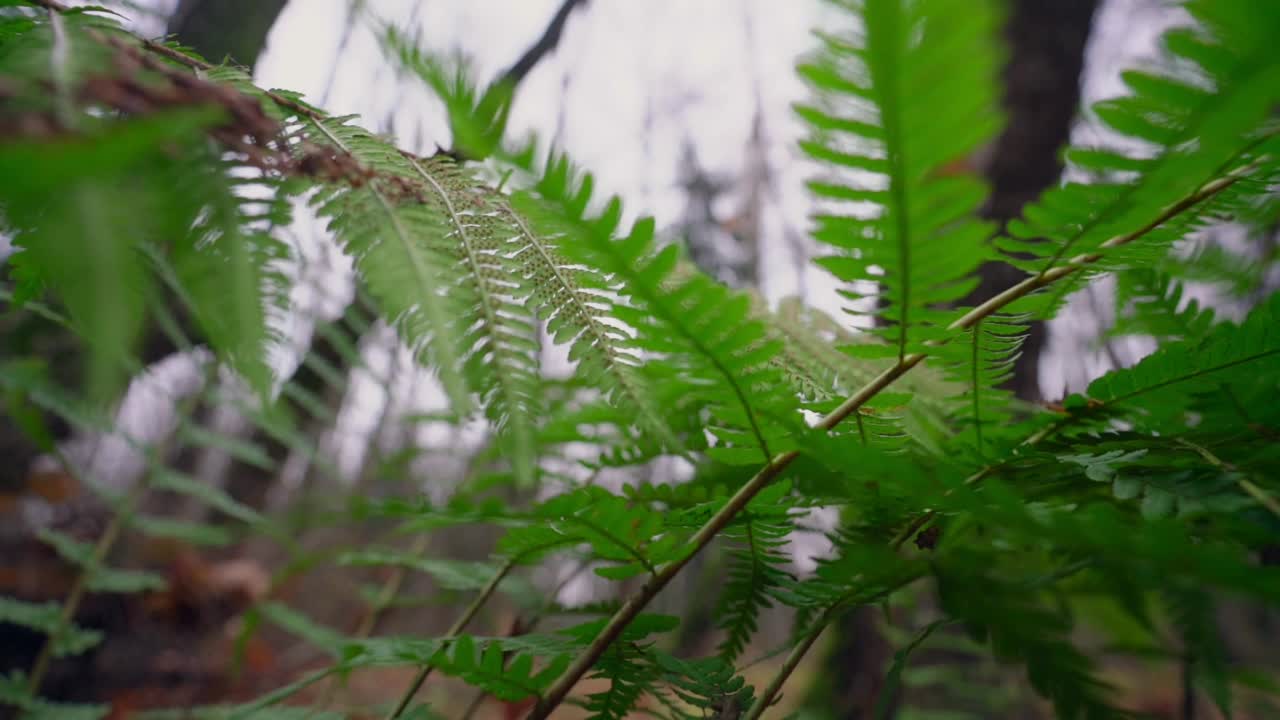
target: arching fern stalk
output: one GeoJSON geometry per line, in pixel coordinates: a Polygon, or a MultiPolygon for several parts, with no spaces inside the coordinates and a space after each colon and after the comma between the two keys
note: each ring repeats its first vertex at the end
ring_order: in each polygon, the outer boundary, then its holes
{"type": "MultiPolygon", "coordinates": [[[[1217,592],[1280,606],[1280,583],[1251,556],[1278,536],[1278,299],[1262,302],[1238,325],[1178,306],[1175,278],[1151,272],[1172,245],[1227,213],[1273,223],[1280,61],[1268,46],[1280,33],[1280,10],[1245,0],[1187,3],[1198,25],[1167,35],[1179,70],[1127,75],[1132,93],[1098,110],[1110,127],[1144,142],[1139,150],[1072,148],[1067,157],[1097,177],[1051,190],[1002,238],[975,216],[986,189],[953,169],[997,132],[998,3],[967,0],[845,0],[800,71],[815,96],[796,110],[812,132],[801,147],[819,165],[815,234],[854,311],[875,313],[879,327],[855,338],[815,311],[783,304],[777,311],[708,277],[659,240],[652,218],[624,224],[620,200],[596,201],[592,180],[559,152],[509,151],[501,140],[508,107],[395,35],[388,46],[445,101],[468,158],[513,172],[499,191],[447,157],[422,158],[284,93],[257,90],[243,73],[129,37],[108,19],[41,1],[44,13],[0,14],[0,74],[17,89],[0,99],[0,125],[16,130],[0,144],[5,226],[20,249],[8,268],[28,298],[40,292],[62,306],[93,349],[95,387],[119,385],[147,305],[130,291],[154,282],[152,257],[174,265],[166,280],[183,289],[215,352],[269,398],[273,379],[259,361],[280,289],[271,230],[287,200],[304,196],[326,220],[383,317],[442,382],[457,418],[481,407],[496,431],[503,472],[523,483],[550,475],[551,458],[568,446],[592,445],[591,466],[640,466],[666,454],[691,460],[695,476],[683,486],[571,487],[522,509],[465,496],[448,506],[363,500],[364,511],[423,534],[469,522],[503,528],[493,563],[459,563],[369,547],[342,554],[341,565],[390,565],[427,574],[471,601],[442,638],[348,635],[310,620],[302,609],[267,604],[257,614],[330,655],[332,666],[235,711],[261,713],[320,677],[372,667],[416,666],[415,680],[384,713],[400,717],[432,671],[454,676],[504,701],[533,703],[532,718],[550,717],[589,673],[607,683],[584,702],[597,717],[621,718],[646,701],[667,716],[761,717],[832,620],[858,605],[894,602],[905,588],[937,592],[942,610],[1000,658],[1017,661],[1062,718],[1125,717],[1122,700],[1098,675],[1099,654],[1075,642],[1074,626],[1099,596],[1132,616],[1153,645],[1164,641],[1148,599],[1161,598],[1198,663],[1196,681],[1229,712],[1231,676],[1208,623],[1217,592]],[[1148,360],[1100,378],[1057,410],[1018,407],[998,387],[1019,347],[1025,318],[1056,313],[1061,294],[1102,272],[1124,273],[1137,327],[1166,341],[1148,360]],[[551,557],[568,557],[608,581],[635,581],[625,598],[563,614],[565,629],[501,638],[467,634],[492,596],[517,594],[528,569],[551,557]],[[718,537],[730,546],[718,654],[708,659],[673,658],[661,643],[678,621],[647,610],[673,579],[718,537]],[[735,670],[771,605],[795,613],[798,631],[790,653],[758,691],[735,670]],[[805,577],[788,569],[782,545],[810,508],[841,506],[830,555],[805,577]],[[958,307],[982,264],[1001,257],[1021,265],[1031,276],[975,308],[958,307]],[[552,387],[538,368],[538,323],[577,365],[574,380],[552,387]],[[154,223],[131,227],[125,204],[158,211],[154,223]],[[266,204],[239,190],[247,176],[272,197],[266,204]],[[12,183],[20,165],[38,170],[12,183]]],[[[50,653],[83,650],[96,640],[40,606],[5,602],[0,613],[51,636],[50,653]]],[[[4,681],[0,700],[37,708],[21,677],[4,681]]],[[[926,624],[894,662],[900,680],[911,649],[937,635],[926,624]]],[[[4,388],[22,388],[30,378],[5,364],[4,388]]],[[[266,520],[217,498],[256,525],[266,520]]]]}

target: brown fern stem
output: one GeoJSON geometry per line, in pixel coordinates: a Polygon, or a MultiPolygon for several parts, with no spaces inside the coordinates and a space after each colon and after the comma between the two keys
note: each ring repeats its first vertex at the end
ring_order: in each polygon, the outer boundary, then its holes
{"type": "MultiPolygon", "coordinates": [[[[590,669],[628,625],[691,559],[737,516],[756,495],[784,471],[798,456],[798,452],[790,451],[774,458],[750,480],[690,539],[688,555],[663,567],[621,606],[595,639],[559,677],[537,704],[529,716],[529,720],[544,720],[565,699],[572,688],[590,669]]],[[[948,326],[949,331],[969,329],[1014,302],[1094,264],[1103,257],[1101,251],[1078,256],[1067,263],[1026,279],[967,312],[948,326]]],[[[1149,223],[1134,231],[1113,238],[1103,243],[1100,249],[1107,250],[1128,244],[1144,236],[1183,212],[1222,192],[1250,173],[1257,165],[1252,163],[1208,183],[1168,207],[1149,223]]],[[[903,375],[926,359],[927,352],[906,355],[850,397],[817,424],[820,429],[831,430],[903,375]]]]}

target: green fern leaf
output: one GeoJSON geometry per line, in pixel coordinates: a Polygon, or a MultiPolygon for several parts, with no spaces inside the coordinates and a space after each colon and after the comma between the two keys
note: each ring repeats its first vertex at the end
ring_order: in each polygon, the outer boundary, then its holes
{"type": "Polygon", "coordinates": [[[9,597],[0,597],[0,622],[19,626],[40,632],[53,638],[52,654],[54,658],[76,655],[86,652],[100,643],[103,637],[101,632],[72,625],[64,626],[61,616],[62,609],[60,605],[55,603],[46,603],[36,604],[9,597]]]}
{"type": "Polygon", "coordinates": [[[234,179],[233,169],[211,159],[193,164],[174,191],[209,200],[190,232],[176,239],[168,255],[168,264],[173,270],[174,290],[185,299],[210,347],[262,397],[269,397],[273,389],[273,373],[267,362],[268,350],[281,340],[270,324],[273,315],[279,317],[287,305],[289,284],[280,267],[291,251],[272,234],[290,221],[289,196],[280,183],[261,179],[256,182],[234,179]],[[255,195],[269,198],[264,201],[254,199],[255,195]]]}
{"type": "Polygon", "coordinates": [[[719,656],[729,663],[735,662],[757,630],[760,613],[772,605],[780,588],[794,583],[794,579],[785,568],[791,562],[786,547],[787,539],[794,528],[784,509],[776,512],[764,510],[760,518],[755,516],[760,510],[754,511],[742,523],[729,527],[721,536],[733,544],[728,560],[727,577],[716,612],[717,624],[726,634],[719,647],[719,656]]]}
{"type": "Polygon", "coordinates": [[[754,700],[754,691],[741,676],[736,674],[733,665],[718,657],[690,660],[679,659],[655,649],[651,656],[663,672],[663,679],[676,697],[697,712],[689,713],[688,708],[672,707],[673,717],[688,720],[706,717],[709,713],[713,717],[733,717],[751,707],[754,700]]]}
{"type": "MultiPolygon", "coordinates": [[[[498,571],[500,567],[493,563],[460,561],[426,557],[385,549],[365,549],[341,554],[336,561],[340,565],[361,567],[374,566],[389,566],[409,568],[429,575],[444,589],[459,591],[474,591],[485,587],[498,571]]],[[[508,577],[504,582],[509,589],[512,584],[508,577]]]]}
{"type": "MultiPolygon", "coordinates": [[[[1244,175],[1226,199],[1183,209],[1185,216],[1179,223],[1169,223],[1117,252],[1105,252],[1099,270],[1133,267],[1154,259],[1191,227],[1246,198],[1262,196],[1275,176],[1275,130],[1269,126],[1271,112],[1280,97],[1280,62],[1275,57],[1272,40],[1280,30],[1280,15],[1272,7],[1261,13],[1246,4],[1205,2],[1189,2],[1187,7],[1201,24],[1198,29],[1176,28],[1165,35],[1164,47],[1184,67],[1158,72],[1132,72],[1122,75],[1132,94],[1098,104],[1094,112],[1115,131],[1137,142],[1140,150],[1123,152],[1096,148],[1073,148],[1066,157],[1077,167],[1104,177],[1102,182],[1068,184],[1050,191],[1025,211],[1023,220],[1009,224],[1010,239],[1001,242],[1010,262],[1037,274],[1069,258],[1101,251],[1110,240],[1150,229],[1151,221],[1207,183],[1237,170],[1244,175]]],[[[1021,309],[1043,314],[1054,312],[1065,296],[1088,278],[1086,273],[1058,287],[1047,305],[1030,303],[1021,309]]]]}
{"type": "Polygon", "coordinates": [[[504,199],[495,203],[516,231],[517,248],[512,260],[519,266],[525,294],[538,310],[554,343],[570,345],[569,359],[577,363],[575,375],[591,386],[602,389],[614,405],[636,413],[637,425],[671,449],[682,445],[669,428],[669,422],[654,401],[654,392],[640,369],[638,352],[628,335],[608,319],[611,305],[607,286],[596,273],[586,271],[566,258],[559,246],[564,237],[536,233],[526,220],[504,199]]]}
{"type": "Polygon", "coordinates": [[[1012,375],[1027,328],[1025,318],[998,314],[983,320],[961,334],[956,340],[935,351],[947,368],[951,380],[965,389],[951,398],[954,416],[961,428],[968,426],[972,433],[967,435],[969,448],[978,464],[989,450],[983,434],[989,429],[997,430],[1009,424],[1012,414],[1013,393],[1001,387],[1012,375]]]}
{"type": "Polygon", "coordinates": [[[115,394],[133,368],[134,344],[146,317],[147,296],[154,282],[139,251],[140,244],[184,236],[201,209],[201,200],[174,191],[175,180],[184,176],[184,165],[163,150],[171,143],[180,146],[203,143],[202,132],[218,116],[203,109],[197,112],[176,113],[103,127],[82,138],[36,142],[11,142],[0,145],[0,177],[11,179],[3,184],[4,223],[28,268],[39,273],[40,284],[56,293],[91,353],[89,366],[91,395],[103,399],[115,394]],[[94,167],[93,174],[85,174],[84,167],[94,167]]]}
{"type": "Polygon", "coordinates": [[[441,248],[441,240],[450,236],[449,220],[427,202],[429,197],[419,189],[417,173],[407,158],[366,131],[337,119],[316,122],[317,141],[350,153],[370,169],[385,175],[360,187],[330,188],[316,196],[313,203],[346,250],[355,258],[356,267],[381,311],[418,358],[430,358],[457,413],[466,414],[471,407],[470,390],[462,371],[464,340],[456,318],[471,310],[449,294],[455,257],[451,248],[441,248]]]}
{"type": "Polygon", "coordinates": [[[657,247],[651,218],[636,223],[625,238],[614,238],[621,219],[621,204],[615,197],[598,216],[588,214],[593,182],[589,174],[579,180],[566,158],[553,154],[536,180],[535,193],[518,193],[512,202],[546,234],[567,233],[571,241],[561,244],[562,253],[612,276],[617,298],[613,300],[612,314],[635,331],[637,347],[670,361],[662,365],[650,363],[651,370],[661,372],[653,386],[666,406],[681,407],[694,398],[713,411],[711,429],[730,446],[748,449],[757,461],[768,460],[797,422],[798,410],[794,397],[778,392],[784,385],[770,362],[780,348],[766,341],[767,329],[751,317],[749,297],[735,293],[680,262],[678,246],[657,247]],[[780,437],[765,437],[769,427],[781,429],[780,437]]]}
{"type": "Polygon", "coordinates": [[[336,659],[343,658],[351,641],[333,629],[323,626],[298,611],[278,603],[266,603],[253,610],[274,624],[320,649],[336,659]]]}
{"type": "Polygon", "coordinates": [[[585,706],[593,720],[622,720],[630,715],[640,700],[645,694],[654,692],[654,684],[659,676],[658,668],[651,662],[646,646],[638,646],[631,643],[615,643],[596,663],[593,677],[610,681],[607,690],[589,695],[585,706]]]}
{"type": "Polygon", "coordinates": [[[1215,603],[1208,594],[1197,589],[1173,590],[1165,593],[1165,601],[1170,610],[1173,621],[1181,633],[1185,652],[1191,669],[1193,681],[1207,692],[1224,717],[1230,720],[1233,716],[1230,672],[1217,618],[1215,603]]]}
{"type": "Polygon", "coordinates": [[[111,708],[106,705],[93,705],[49,702],[32,696],[29,691],[27,679],[21,671],[12,671],[5,675],[0,675],[0,706],[8,706],[20,709],[22,718],[34,718],[38,720],[101,720],[109,715],[111,708]]]}
{"type": "Polygon", "coordinates": [[[819,104],[796,108],[816,135],[800,146],[834,175],[809,184],[815,195],[841,203],[840,211],[818,215],[815,238],[843,252],[819,261],[847,284],[843,291],[848,298],[861,301],[880,293],[887,304],[875,312],[890,326],[879,330],[899,359],[923,349],[927,341],[937,338],[950,317],[946,309],[973,289],[973,274],[988,255],[985,246],[993,228],[975,218],[986,191],[976,178],[946,175],[946,165],[965,159],[997,132],[999,120],[994,79],[999,57],[994,47],[998,19],[991,3],[963,1],[843,0],[839,5],[858,14],[864,26],[851,37],[822,33],[823,55],[799,69],[818,94],[819,104]]]}
{"type": "Polygon", "coordinates": [[[1015,659],[1026,664],[1028,679],[1037,692],[1053,701],[1057,716],[1065,720],[1084,719],[1125,718],[1128,714],[1112,706],[1109,700],[1111,688],[1096,677],[1092,660],[1070,642],[1071,622],[1061,614],[1042,607],[1035,593],[979,571],[981,560],[970,556],[969,562],[937,567],[940,602],[949,615],[964,622],[976,640],[989,642],[997,657],[1015,659]]]}
{"type": "Polygon", "coordinates": [[[1141,402],[1153,428],[1185,428],[1181,414],[1192,407],[1196,395],[1212,394],[1219,389],[1229,371],[1237,374],[1243,372],[1274,379],[1280,368],[1280,294],[1276,294],[1256,309],[1239,326],[1225,323],[1216,327],[1202,339],[1167,344],[1131,368],[1113,371],[1089,384],[1088,395],[1093,401],[1113,407],[1123,403],[1141,402]]]}
{"type": "MultiPolygon", "coordinates": [[[[482,401],[504,437],[511,439],[506,448],[518,480],[526,484],[532,482],[536,470],[535,419],[538,415],[538,369],[536,363],[537,343],[531,315],[513,278],[516,272],[512,228],[506,224],[511,218],[489,203],[486,195],[475,190],[476,182],[447,159],[434,162],[407,159],[421,179],[451,230],[445,239],[454,245],[453,252],[466,270],[455,288],[458,304],[472,310],[455,321],[460,326],[469,386],[481,389],[482,401]]],[[[442,247],[442,254],[449,254],[450,248],[442,247]]]]}
{"type": "Polygon", "coordinates": [[[1216,321],[1213,309],[1201,306],[1195,299],[1184,300],[1185,284],[1177,281],[1170,275],[1151,269],[1134,269],[1117,276],[1117,319],[1109,334],[1113,336],[1136,335],[1147,335],[1162,341],[1203,337],[1216,321]]]}
{"type": "Polygon", "coordinates": [[[542,668],[535,669],[533,657],[527,654],[517,654],[508,661],[504,657],[503,643],[493,641],[479,642],[469,636],[461,636],[451,641],[432,658],[431,665],[446,674],[461,678],[469,684],[506,701],[515,701],[540,694],[570,663],[570,655],[560,655],[542,668]]]}

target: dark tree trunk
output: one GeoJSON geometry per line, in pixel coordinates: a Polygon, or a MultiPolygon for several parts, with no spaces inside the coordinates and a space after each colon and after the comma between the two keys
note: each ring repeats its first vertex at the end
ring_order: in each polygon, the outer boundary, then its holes
{"type": "MultiPolygon", "coordinates": [[[[991,184],[991,193],[981,214],[1004,225],[1059,178],[1062,169],[1061,150],[1067,143],[1080,99],[1080,75],[1097,0],[1013,0],[1005,31],[1010,58],[1003,74],[1006,128],[986,155],[982,171],[991,184]]],[[[819,685],[808,701],[811,707],[832,717],[850,720],[871,718],[893,650],[876,627],[876,608],[863,608],[845,615],[834,628],[834,641],[826,659],[825,683],[819,685]]],[[[1044,334],[1043,324],[1035,323],[1024,345],[1009,386],[1021,399],[1039,400],[1038,365],[1044,334]]],[[[1022,272],[1005,263],[991,263],[980,269],[980,283],[965,304],[980,303],[1022,279],[1022,272]]],[[[892,698],[891,707],[896,707],[899,698],[892,698]]]]}
{"type": "MultiPolygon", "coordinates": [[[[1009,46],[1009,62],[1004,71],[1004,106],[1008,122],[982,169],[993,189],[981,213],[1002,225],[1020,214],[1023,207],[1056,182],[1062,172],[1061,151],[1067,142],[1080,100],[1079,82],[1084,60],[1084,52],[1098,0],[1016,0],[1004,33],[1009,46]]],[[[1044,337],[1043,323],[1034,323],[1009,385],[1021,399],[1039,401],[1038,364],[1044,337]]],[[[1022,272],[1005,263],[992,263],[980,269],[981,282],[966,302],[978,304],[1023,279],[1022,272]]]]}
{"type": "Polygon", "coordinates": [[[189,46],[211,62],[218,63],[228,58],[236,64],[252,69],[265,45],[267,36],[288,0],[182,0],[168,22],[168,32],[184,45],[189,46]]]}

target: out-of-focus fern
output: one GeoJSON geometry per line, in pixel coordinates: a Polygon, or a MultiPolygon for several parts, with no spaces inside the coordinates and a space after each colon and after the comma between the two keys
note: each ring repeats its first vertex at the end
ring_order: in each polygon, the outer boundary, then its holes
{"type": "Polygon", "coordinates": [[[612,494],[602,488],[592,487],[557,496],[534,510],[528,524],[513,529],[499,542],[499,552],[526,563],[555,550],[568,548],[579,543],[590,544],[594,557],[611,565],[595,569],[597,575],[613,579],[622,579],[653,571],[656,567],[681,555],[686,534],[678,527],[672,528],[648,507],[612,494]]]}
{"type": "Polygon", "coordinates": [[[1126,718],[1128,714],[1114,707],[1108,699],[1109,687],[1098,679],[1092,660],[1072,644],[1070,638],[1071,624],[1069,619],[1044,607],[1032,591],[993,577],[987,577],[982,595],[973,593],[969,586],[980,573],[973,566],[962,570],[965,576],[963,589],[953,590],[945,565],[938,574],[940,599],[947,614],[962,621],[976,638],[989,642],[997,657],[1019,660],[1026,665],[1029,681],[1036,690],[1053,701],[1059,718],[1126,718]]]}
{"type": "Polygon", "coordinates": [[[1118,317],[1110,333],[1114,335],[1147,335],[1160,340],[1182,339],[1202,337],[1215,322],[1215,314],[1211,308],[1203,308],[1194,298],[1185,298],[1185,285],[1167,274],[1155,270],[1133,269],[1117,278],[1117,299],[1118,317]]]}
{"type": "Polygon", "coordinates": [[[1190,668],[1191,682],[1204,689],[1223,714],[1229,717],[1232,711],[1232,694],[1230,673],[1223,641],[1215,612],[1216,606],[1208,594],[1193,588],[1171,590],[1165,593],[1165,603],[1168,607],[1175,626],[1180,632],[1183,645],[1184,661],[1190,668]]]}
{"type": "MultiPolygon", "coordinates": [[[[270,211],[274,201],[254,202],[237,190],[256,181],[239,178],[199,138],[225,120],[219,111],[180,107],[164,116],[119,123],[100,113],[86,113],[75,98],[95,92],[81,88],[116,53],[92,34],[119,32],[113,20],[93,13],[76,13],[62,19],[57,38],[51,24],[37,24],[0,47],[8,73],[18,72],[23,84],[51,83],[57,91],[24,97],[25,112],[50,124],[43,138],[6,143],[0,155],[7,176],[24,179],[6,186],[5,217],[19,251],[11,261],[24,283],[19,300],[46,289],[56,292],[94,356],[88,367],[101,398],[115,393],[130,370],[129,364],[156,282],[143,250],[151,245],[171,266],[200,327],[212,345],[262,393],[269,391],[271,378],[262,351],[273,338],[268,325],[269,307],[282,303],[282,285],[277,264],[284,249],[267,231],[284,219],[270,211]],[[58,239],[88,243],[78,250],[61,244],[58,239]],[[173,147],[184,148],[185,156],[174,156],[173,147]]],[[[110,80],[96,92],[109,95],[110,80]]],[[[280,190],[268,181],[268,192],[280,190]]]]}

